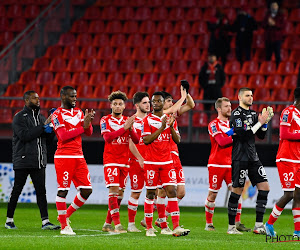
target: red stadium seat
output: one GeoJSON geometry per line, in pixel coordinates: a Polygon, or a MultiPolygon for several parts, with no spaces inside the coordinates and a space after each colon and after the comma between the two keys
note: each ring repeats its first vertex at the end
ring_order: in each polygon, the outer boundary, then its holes
{"type": "Polygon", "coordinates": [[[163,6],[159,6],[161,7],[156,8],[153,10],[151,19],[154,21],[160,21],[165,20],[167,19],[169,14],[167,8],[163,6]]]}
{"type": "Polygon", "coordinates": [[[93,43],[93,40],[91,35],[87,33],[82,33],[78,35],[76,41],[76,45],[79,46],[84,47],[82,46],[87,46],[93,43]]]}
{"type": "Polygon", "coordinates": [[[112,34],[116,34],[121,33],[123,28],[121,22],[117,20],[115,20],[108,22],[108,24],[106,26],[105,33],[112,34]]]}
{"type": "Polygon", "coordinates": [[[289,75],[294,74],[295,68],[294,70],[294,66],[292,62],[286,61],[288,62],[281,62],[278,67],[277,73],[283,75],[289,75]]]}
{"type": "Polygon", "coordinates": [[[94,96],[92,97],[97,98],[106,98],[110,93],[110,87],[105,85],[99,85],[95,88],[94,92],[94,96]]]}
{"type": "Polygon", "coordinates": [[[60,36],[60,37],[57,45],[62,46],[66,46],[70,45],[75,44],[76,40],[75,36],[73,34],[69,33],[65,33],[60,36]]]}
{"type": "Polygon", "coordinates": [[[193,76],[191,74],[187,73],[182,73],[180,74],[179,74],[176,80],[176,83],[178,87],[181,83],[179,82],[182,80],[187,80],[189,82],[190,86],[194,86],[199,87],[199,83],[197,81],[195,84],[193,76]]]}
{"type": "Polygon", "coordinates": [[[92,58],[89,58],[86,62],[84,69],[84,71],[90,73],[97,72],[101,70],[101,67],[100,60],[99,60],[96,58],[90,57],[92,58]]]}
{"type": "Polygon", "coordinates": [[[216,9],[215,7],[211,7],[211,1],[210,4],[207,8],[206,7],[204,11],[202,20],[208,22],[206,21],[211,21],[211,20],[216,14],[216,9]]]}
{"type": "Polygon", "coordinates": [[[173,7],[175,8],[171,8],[171,9],[168,16],[167,17],[168,20],[176,21],[176,22],[180,20],[184,20],[185,12],[183,8],[179,7],[173,7]]]}
{"type": "Polygon", "coordinates": [[[118,19],[121,20],[132,20],[134,18],[135,14],[134,9],[131,7],[128,6],[121,8],[118,14],[118,19]]]}
{"type": "Polygon", "coordinates": [[[77,89],[77,98],[92,98],[94,93],[93,88],[93,86],[87,85],[80,85],[77,89]]]}
{"type": "Polygon", "coordinates": [[[118,17],[118,12],[116,7],[114,6],[108,6],[104,8],[103,9],[101,18],[98,19],[107,20],[116,20],[118,17]]]}
{"type": "Polygon", "coordinates": [[[185,21],[180,21],[175,23],[177,24],[175,25],[173,33],[176,34],[181,34],[179,35],[185,34],[189,34],[191,30],[191,28],[189,22],[185,21]]]}
{"type": "Polygon", "coordinates": [[[252,60],[258,62],[265,62],[266,56],[265,49],[259,48],[261,49],[255,49],[255,52],[253,57],[252,60]]]}
{"type": "Polygon", "coordinates": [[[116,72],[116,73],[109,74],[108,78],[107,79],[106,85],[112,86],[121,85],[123,82],[123,77],[121,73],[120,72],[116,72]]]}
{"type": "Polygon", "coordinates": [[[183,59],[188,61],[199,60],[201,57],[201,53],[199,48],[194,48],[196,47],[187,49],[186,50],[184,54],[183,59]]]}
{"type": "Polygon", "coordinates": [[[272,121],[271,123],[272,129],[279,129],[280,125],[280,115],[279,113],[275,113],[273,119],[272,117],[272,121]]]}
{"type": "Polygon", "coordinates": [[[62,30],[62,24],[61,20],[60,20],[56,18],[52,18],[46,22],[45,27],[45,31],[50,32],[61,32],[62,30]]]}
{"type": "Polygon", "coordinates": [[[141,75],[136,73],[131,73],[133,74],[126,74],[126,76],[124,80],[124,85],[127,86],[140,86],[141,82],[141,75]]]}
{"type": "Polygon", "coordinates": [[[29,42],[25,42],[24,41],[23,46],[21,46],[18,52],[17,57],[22,58],[27,58],[34,59],[36,56],[34,48],[31,42],[32,41],[27,41],[29,42]]]}
{"type": "MultiPolygon", "coordinates": [[[[80,107],[82,110],[89,109],[93,109],[95,110],[98,106],[98,102],[96,101],[83,101],[80,103],[80,107]]],[[[97,126],[99,122],[99,121],[98,119],[97,126]]],[[[92,124],[94,124],[93,121],[92,124]]]]}
{"type": "Polygon", "coordinates": [[[151,61],[147,59],[143,60],[141,60],[137,62],[136,71],[136,72],[141,73],[149,73],[153,71],[153,66],[152,61],[151,61]]]}
{"type": "Polygon", "coordinates": [[[8,96],[12,97],[19,96],[17,97],[22,96],[23,96],[23,87],[22,85],[12,84],[8,86],[5,93],[4,92],[4,96],[8,96]]]}
{"type": "Polygon", "coordinates": [[[88,33],[94,34],[103,33],[105,30],[105,26],[103,21],[101,20],[94,20],[90,22],[88,30],[88,33]]]}
{"type": "Polygon", "coordinates": [[[188,69],[188,73],[193,74],[199,74],[202,66],[203,66],[204,62],[203,64],[203,61],[199,60],[193,60],[190,64],[190,65],[188,69]]]}
{"type": "Polygon", "coordinates": [[[127,41],[126,45],[133,48],[137,47],[144,46],[143,38],[141,34],[133,34],[129,36],[127,41]]]}
{"type": "Polygon", "coordinates": [[[240,63],[237,61],[231,61],[233,62],[228,62],[225,66],[224,70],[226,74],[230,75],[239,74],[240,72],[240,63]]]}
{"type": "MultiPolygon", "coordinates": [[[[280,52],[281,60],[282,62],[287,61],[289,57],[289,53],[287,49],[281,49],[280,52]]],[[[275,61],[275,56],[273,53],[272,57],[272,61],[275,61]]],[[[292,49],[296,47],[295,43],[294,45],[293,44],[292,49]]],[[[297,42],[296,42],[297,45],[299,43],[297,42]]],[[[299,42],[300,44],[300,39],[299,42]]],[[[299,48],[300,50],[300,47],[299,48]]]]}
{"type": "Polygon", "coordinates": [[[142,86],[149,87],[157,84],[158,82],[158,75],[155,73],[147,73],[145,74],[144,74],[141,84],[142,86]]]}
{"type": "Polygon", "coordinates": [[[252,48],[258,49],[261,48],[265,48],[265,39],[264,34],[254,33],[252,43],[252,48]]]}
{"type": "Polygon", "coordinates": [[[52,72],[40,72],[37,76],[36,83],[39,85],[49,85],[53,84],[53,76],[52,72]]]}
{"type": "Polygon", "coordinates": [[[265,84],[264,79],[265,78],[261,75],[251,75],[253,76],[249,76],[251,77],[249,78],[247,87],[251,88],[252,89],[261,88],[265,87],[264,84],[265,84]]]}
{"type": "Polygon", "coordinates": [[[115,53],[113,58],[119,60],[126,60],[131,59],[131,49],[128,47],[120,47],[119,49],[118,47],[115,53]]]}
{"type": "Polygon", "coordinates": [[[163,0],[147,0],[146,6],[153,7],[158,7],[163,5],[163,0]]]}
{"type": "MultiPolygon", "coordinates": [[[[106,77],[104,73],[102,72],[94,72],[96,73],[92,73],[91,76],[88,81],[88,85],[97,86],[101,85],[105,85],[106,83],[106,77]]],[[[101,97],[100,95],[98,98],[101,97]]]]}
{"type": "Polygon", "coordinates": [[[299,34],[297,31],[298,26],[300,27],[299,24],[297,27],[295,31],[294,26],[292,22],[286,22],[285,29],[285,31],[284,31],[286,35],[290,35],[294,34],[294,32],[297,34],[299,34]]]}
{"type": "Polygon", "coordinates": [[[83,33],[87,32],[88,28],[88,25],[86,21],[81,19],[76,21],[75,21],[72,26],[71,28],[71,32],[76,33],[83,33]]]}
{"type": "Polygon", "coordinates": [[[300,8],[295,9],[291,10],[291,13],[289,17],[289,21],[296,22],[300,22],[300,8]]]}
{"type": "Polygon", "coordinates": [[[247,84],[247,80],[246,76],[241,74],[236,74],[238,75],[233,75],[230,80],[229,85],[229,87],[233,88],[238,89],[242,87],[245,87],[247,84]]]}
{"type": "Polygon", "coordinates": [[[70,72],[78,72],[82,71],[84,67],[82,59],[78,58],[72,58],[69,62],[66,70],[70,72]]]}
{"type": "Polygon", "coordinates": [[[83,19],[92,20],[97,20],[101,19],[101,13],[99,8],[94,6],[92,6],[87,9],[86,10],[84,14],[83,19]]]}
{"type": "Polygon", "coordinates": [[[270,90],[266,88],[257,88],[256,90],[255,88],[254,95],[254,100],[265,101],[270,101],[270,90]]]}
{"type": "Polygon", "coordinates": [[[161,91],[161,87],[157,85],[149,87],[147,93],[148,91],[149,96],[152,97],[153,93],[156,92],[161,91]]]}
{"type": "Polygon", "coordinates": [[[235,89],[230,87],[226,87],[226,86],[222,88],[222,96],[226,97],[231,100],[236,100],[237,98],[236,94],[235,93],[235,89]]]}
{"type": "Polygon", "coordinates": [[[71,76],[69,72],[59,72],[55,74],[55,78],[54,79],[53,84],[61,86],[68,85],[72,84],[71,83],[71,76]]]}
{"type": "MultiPolygon", "coordinates": [[[[101,47],[99,50],[97,57],[98,58],[101,60],[105,60],[114,58],[114,51],[112,47],[108,46],[103,46],[105,47],[101,47]]],[[[124,48],[123,46],[122,48],[124,48]]]]}
{"type": "Polygon", "coordinates": [[[6,17],[0,17],[0,32],[7,31],[9,30],[9,23],[10,23],[8,18],[6,17]]]}
{"type": "Polygon", "coordinates": [[[148,49],[144,47],[138,47],[134,49],[131,57],[133,58],[131,59],[138,60],[142,60],[148,58],[148,49]]]}
{"type": "Polygon", "coordinates": [[[47,71],[49,68],[49,60],[47,58],[41,57],[43,58],[39,58],[35,59],[33,65],[31,69],[33,71],[47,71]]]}
{"type": "Polygon", "coordinates": [[[198,44],[199,48],[203,49],[207,49],[209,45],[209,41],[210,37],[208,34],[204,34],[206,35],[200,36],[199,37],[197,40],[196,44],[198,44]]]}
{"type": "Polygon", "coordinates": [[[243,74],[250,75],[259,73],[258,72],[258,64],[254,61],[247,61],[245,62],[244,62],[241,72],[243,74]]]}
{"type": "Polygon", "coordinates": [[[152,15],[150,8],[146,7],[140,7],[138,8],[137,8],[134,18],[134,19],[139,21],[150,20],[151,18],[151,13],[152,15]]]}
{"type": "Polygon", "coordinates": [[[169,60],[179,60],[183,58],[183,53],[181,48],[177,47],[172,47],[174,48],[170,48],[167,54],[166,59],[169,60]]]}
{"type": "Polygon", "coordinates": [[[178,43],[178,39],[176,35],[174,34],[167,34],[169,35],[164,35],[161,45],[161,47],[172,48],[172,47],[176,47],[178,43]]]}
{"type": "Polygon", "coordinates": [[[181,36],[180,40],[179,41],[179,46],[183,48],[194,48],[195,46],[195,40],[193,35],[189,34],[190,35],[181,36]]]}
{"type": "Polygon", "coordinates": [[[263,61],[261,65],[258,73],[264,75],[271,75],[276,73],[276,66],[275,62],[269,61],[263,61]]]}
{"type": "Polygon", "coordinates": [[[64,48],[63,54],[62,56],[63,58],[68,60],[75,57],[79,57],[80,56],[79,47],[75,45],[69,45],[64,48]]]}
{"type": "Polygon", "coordinates": [[[24,11],[24,17],[28,19],[33,19],[37,17],[40,13],[40,8],[38,6],[34,5],[30,5],[26,6],[26,7],[24,11]]]}
{"type": "Polygon", "coordinates": [[[193,115],[193,127],[207,127],[208,125],[208,118],[206,113],[204,112],[199,112],[198,114],[198,112],[193,115]]]}
{"type": "MultiPolygon", "coordinates": [[[[128,93],[128,87],[121,84],[119,85],[114,85],[112,90],[113,92],[118,91],[125,92],[123,93],[128,93]]],[[[128,106],[128,105],[129,104],[125,105],[128,106]]]]}
{"type": "Polygon", "coordinates": [[[156,27],[155,23],[151,20],[147,20],[147,21],[142,22],[140,27],[139,29],[139,33],[144,34],[152,34],[156,32],[156,27]]]}
{"type": "Polygon", "coordinates": [[[62,72],[66,70],[66,63],[64,59],[60,57],[54,57],[56,58],[52,59],[50,64],[49,71],[56,72],[62,72]]]}
{"type": "Polygon", "coordinates": [[[71,81],[71,85],[79,86],[82,85],[88,85],[88,80],[89,82],[88,75],[88,74],[84,72],[76,72],[73,76],[71,81]]]}
{"type": "Polygon", "coordinates": [[[35,83],[36,79],[36,73],[32,71],[26,71],[22,73],[21,72],[20,80],[19,78],[18,84],[28,85],[30,83],[35,83]]]}
{"type": "Polygon", "coordinates": [[[144,46],[152,48],[156,47],[160,47],[161,45],[161,40],[159,35],[155,34],[151,34],[146,36],[144,46]]]}
{"type": "Polygon", "coordinates": [[[0,123],[3,124],[11,124],[12,122],[12,112],[10,108],[0,108],[0,123]]]}
{"type": "Polygon", "coordinates": [[[128,34],[137,33],[139,29],[138,22],[134,21],[128,21],[124,24],[123,28],[122,33],[128,34]]]}
{"type": "Polygon", "coordinates": [[[92,45],[96,47],[101,47],[99,48],[106,46],[110,46],[110,40],[107,34],[104,34],[100,33],[95,36],[93,40],[93,44],[92,45]]]}
{"type": "Polygon", "coordinates": [[[297,86],[297,82],[298,78],[297,75],[288,75],[290,76],[286,76],[284,79],[282,86],[282,88],[291,89],[289,90],[294,90],[297,86]]]}
{"type": "Polygon", "coordinates": [[[63,52],[62,47],[55,45],[53,46],[48,47],[46,52],[44,56],[44,57],[49,59],[51,58],[58,57],[62,56],[63,52]]]}
{"type": "Polygon", "coordinates": [[[158,86],[162,87],[173,86],[175,85],[176,81],[175,75],[172,73],[166,73],[161,75],[158,82],[158,86]]]}
{"type": "Polygon", "coordinates": [[[288,101],[289,100],[289,96],[288,89],[284,89],[282,88],[280,89],[275,89],[272,94],[271,99],[271,101],[282,102],[288,101]]]}
{"type": "Polygon", "coordinates": [[[197,20],[201,19],[202,15],[202,12],[200,8],[189,8],[186,13],[185,16],[185,20],[192,21],[199,21],[197,20]]]}
{"type": "Polygon", "coordinates": [[[199,35],[203,34],[207,34],[208,32],[206,23],[202,21],[197,21],[199,22],[194,22],[192,27],[191,30],[191,34],[199,35]]]}
{"type": "Polygon", "coordinates": [[[121,61],[121,62],[119,70],[120,72],[129,73],[133,73],[135,70],[135,61],[130,59],[129,60],[125,60],[121,61]]]}
{"type": "Polygon", "coordinates": [[[163,60],[164,60],[166,56],[165,49],[161,47],[156,47],[158,48],[152,48],[149,54],[149,59],[156,61],[163,60]]]}
{"type": "Polygon", "coordinates": [[[258,8],[255,13],[254,18],[257,22],[263,22],[265,16],[267,12],[267,8],[258,8]]]}
{"type": "Polygon", "coordinates": [[[274,88],[281,88],[282,84],[282,79],[280,75],[270,75],[267,79],[265,85],[265,86],[273,89],[274,88]]]}
{"type": "Polygon", "coordinates": [[[18,4],[13,4],[15,5],[10,5],[7,9],[7,11],[6,15],[8,18],[12,18],[12,19],[20,17],[21,17],[25,16],[23,14],[23,9],[22,5],[18,4]]]}
{"type": "Polygon", "coordinates": [[[145,87],[144,87],[140,85],[136,86],[132,86],[129,91],[128,96],[129,99],[132,99],[135,93],[138,92],[143,92],[145,91],[145,87]]]}
{"type": "Polygon", "coordinates": [[[178,73],[176,74],[184,73],[188,72],[187,64],[186,61],[182,60],[176,60],[178,61],[174,61],[171,68],[171,72],[178,73]]]}
{"type": "Polygon", "coordinates": [[[113,59],[108,59],[110,60],[105,60],[102,66],[102,67],[101,71],[104,72],[117,72],[118,70],[118,65],[117,61],[113,59]]]}
{"type": "Polygon", "coordinates": [[[79,56],[82,59],[87,59],[91,57],[96,55],[97,53],[96,48],[90,45],[88,46],[83,47],[79,56]]]}
{"type": "Polygon", "coordinates": [[[57,85],[46,85],[48,86],[43,86],[42,92],[41,92],[40,96],[43,97],[57,97],[59,96],[58,89],[57,85]]]}
{"type": "Polygon", "coordinates": [[[288,60],[294,62],[295,62],[295,63],[300,61],[300,50],[292,50],[291,52],[288,60]]]}
{"type": "Polygon", "coordinates": [[[173,32],[173,27],[172,22],[168,21],[163,21],[159,22],[159,23],[157,27],[156,33],[161,34],[172,34],[173,32]]]}
{"type": "Polygon", "coordinates": [[[161,61],[156,61],[156,63],[154,67],[154,72],[159,73],[166,73],[170,72],[170,62],[167,60],[159,60],[161,61]]]}
{"type": "Polygon", "coordinates": [[[215,4],[213,4],[217,7],[223,8],[228,7],[229,7],[231,3],[230,0],[215,0],[215,4]]]}

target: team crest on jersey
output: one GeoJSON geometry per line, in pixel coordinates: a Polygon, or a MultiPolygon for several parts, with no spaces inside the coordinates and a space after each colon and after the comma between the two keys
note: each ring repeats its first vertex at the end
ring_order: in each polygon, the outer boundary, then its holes
{"type": "Polygon", "coordinates": [[[286,184],[285,182],[287,188],[290,188],[291,186],[291,182],[287,181],[286,180],[286,184]]]}
{"type": "Polygon", "coordinates": [[[284,114],[282,120],[283,122],[287,122],[288,120],[288,114],[284,114]]]}
{"type": "Polygon", "coordinates": [[[55,118],[53,121],[55,127],[58,127],[60,124],[58,120],[58,118],[55,118]]]}
{"type": "Polygon", "coordinates": [[[242,122],[240,118],[235,120],[236,126],[237,127],[242,127],[242,122]]]}
{"type": "Polygon", "coordinates": [[[235,111],[234,114],[235,115],[240,115],[240,112],[239,111],[235,111]]]}
{"type": "Polygon", "coordinates": [[[105,122],[101,124],[101,130],[106,130],[106,123],[105,122]]]}
{"type": "Polygon", "coordinates": [[[211,125],[212,132],[213,134],[217,132],[217,129],[215,125],[213,125],[212,127],[211,125]]]}

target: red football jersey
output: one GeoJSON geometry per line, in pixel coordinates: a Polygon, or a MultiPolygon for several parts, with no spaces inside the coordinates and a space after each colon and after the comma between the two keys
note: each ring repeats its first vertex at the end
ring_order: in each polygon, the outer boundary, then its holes
{"type": "Polygon", "coordinates": [[[73,130],[82,126],[83,126],[84,116],[82,110],[78,108],[66,109],[59,107],[53,114],[51,120],[55,132],[58,139],[57,148],[55,155],[57,156],[60,155],[68,156],[69,155],[83,156],[81,134],[76,137],[65,141],[62,141],[57,133],[57,129],[64,127],[68,131],[73,130]]]}
{"type": "MultiPolygon", "coordinates": [[[[110,143],[106,142],[105,143],[104,151],[103,156],[103,162],[104,166],[120,166],[120,167],[124,166],[128,167],[129,155],[129,145],[130,131],[126,130],[124,134],[116,138],[110,143]]],[[[128,117],[124,116],[120,118],[115,118],[110,114],[103,117],[100,121],[101,133],[102,135],[109,132],[113,132],[121,129],[124,125],[128,117]]]]}
{"type": "MultiPolygon", "coordinates": [[[[137,147],[137,148],[142,157],[145,158],[145,153],[147,146],[144,144],[142,136],[141,137],[142,131],[142,127],[143,119],[138,117],[136,117],[134,122],[133,127],[135,128],[136,132],[138,135],[140,139],[139,138],[139,143],[134,145],[137,147]]],[[[132,159],[136,159],[136,157],[132,154],[130,150],[129,151],[129,158],[132,159]]]]}
{"type": "Polygon", "coordinates": [[[228,137],[228,135],[224,133],[231,129],[230,128],[229,120],[227,121],[223,121],[217,118],[215,119],[209,123],[208,127],[208,131],[210,136],[211,144],[211,150],[208,162],[208,167],[218,167],[229,168],[231,167],[232,157],[232,146],[225,147],[221,147],[214,138],[216,135],[221,133],[224,137],[228,137]]]}
{"type": "MultiPolygon", "coordinates": [[[[145,163],[156,165],[168,164],[173,163],[171,153],[171,138],[172,140],[171,130],[168,124],[167,124],[165,129],[153,142],[146,146],[145,163]]],[[[160,128],[162,124],[161,120],[162,120],[163,116],[159,117],[151,113],[143,119],[142,133],[142,137],[152,134],[160,128]]],[[[177,123],[175,120],[174,125],[175,132],[179,134],[177,123]]]]}
{"type": "MultiPolygon", "coordinates": [[[[295,141],[285,140],[280,139],[279,148],[277,153],[276,160],[277,162],[282,161],[300,163],[300,143],[299,141],[295,141]]],[[[280,121],[280,126],[287,126],[290,128],[290,132],[293,133],[300,133],[300,112],[294,105],[290,105],[290,106],[284,109],[281,114],[280,121]]]]}

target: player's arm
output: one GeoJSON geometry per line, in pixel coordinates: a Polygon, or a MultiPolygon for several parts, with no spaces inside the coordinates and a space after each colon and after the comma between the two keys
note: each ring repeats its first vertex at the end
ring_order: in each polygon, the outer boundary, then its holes
{"type": "Polygon", "coordinates": [[[171,107],[163,111],[165,115],[166,114],[172,114],[178,112],[186,98],[187,98],[187,93],[185,89],[184,90],[182,86],[180,86],[181,92],[181,98],[171,107]]]}
{"type": "Polygon", "coordinates": [[[183,105],[183,107],[182,105],[178,111],[178,115],[181,115],[186,112],[194,108],[195,106],[194,100],[193,99],[190,94],[187,94],[186,100],[186,104],[183,105]]]}
{"type": "Polygon", "coordinates": [[[230,126],[234,129],[235,133],[235,135],[234,136],[238,138],[241,141],[247,141],[253,134],[253,133],[250,129],[250,127],[244,119],[243,115],[238,111],[236,111],[231,115],[230,120],[230,126]]]}
{"type": "Polygon", "coordinates": [[[131,139],[134,144],[138,144],[139,142],[139,138],[138,134],[137,134],[135,129],[132,127],[130,131],[130,135],[131,139]]]}
{"type": "Polygon", "coordinates": [[[137,159],[138,160],[141,167],[142,169],[144,165],[144,159],[140,153],[139,152],[137,148],[134,143],[133,143],[131,139],[129,139],[129,148],[131,152],[137,159]]]}
{"type": "Polygon", "coordinates": [[[283,140],[287,140],[296,141],[300,140],[300,133],[295,133],[291,132],[289,127],[287,126],[285,126],[281,125],[280,128],[280,138],[283,140]]]}
{"type": "Polygon", "coordinates": [[[86,116],[90,116],[90,124],[88,128],[86,129],[84,129],[84,134],[88,136],[91,136],[93,132],[93,128],[91,122],[92,122],[94,118],[95,112],[93,109],[89,112],[88,111],[86,108],[85,115],[86,116]]]}
{"type": "Polygon", "coordinates": [[[262,115],[260,115],[259,114],[258,119],[260,122],[264,122],[261,120],[264,115],[268,114],[266,121],[262,125],[259,129],[256,134],[259,139],[264,139],[265,137],[268,126],[268,124],[274,115],[273,108],[269,106],[268,107],[263,109],[262,111],[262,115]]]}
{"type": "Polygon", "coordinates": [[[179,144],[181,139],[179,132],[177,128],[177,124],[175,120],[175,117],[172,115],[170,119],[169,124],[170,128],[173,141],[177,144],[179,144]]]}
{"type": "Polygon", "coordinates": [[[214,136],[214,137],[217,143],[222,147],[228,147],[232,145],[233,141],[231,136],[225,136],[221,133],[218,134],[214,136]]]}
{"type": "MultiPolygon", "coordinates": [[[[162,120],[162,124],[160,128],[153,133],[149,134],[146,134],[142,133],[143,139],[144,144],[147,145],[151,143],[156,139],[157,139],[159,135],[163,132],[166,127],[166,124],[167,118],[165,115],[162,120]]],[[[145,126],[145,124],[142,125],[145,126]]],[[[142,129],[145,130],[145,128],[142,129]]]]}

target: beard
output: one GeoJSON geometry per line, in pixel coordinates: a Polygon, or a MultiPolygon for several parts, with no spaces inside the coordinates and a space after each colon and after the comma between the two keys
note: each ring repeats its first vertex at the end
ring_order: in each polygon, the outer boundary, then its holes
{"type": "Polygon", "coordinates": [[[29,107],[35,111],[39,111],[40,110],[40,106],[36,105],[32,103],[31,104],[30,102],[29,107]]]}
{"type": "Polygon", "coordinates": [[[116,116],[118,116],[122,114],[123,113],[119,113],[113,112],[116,116]]]}

